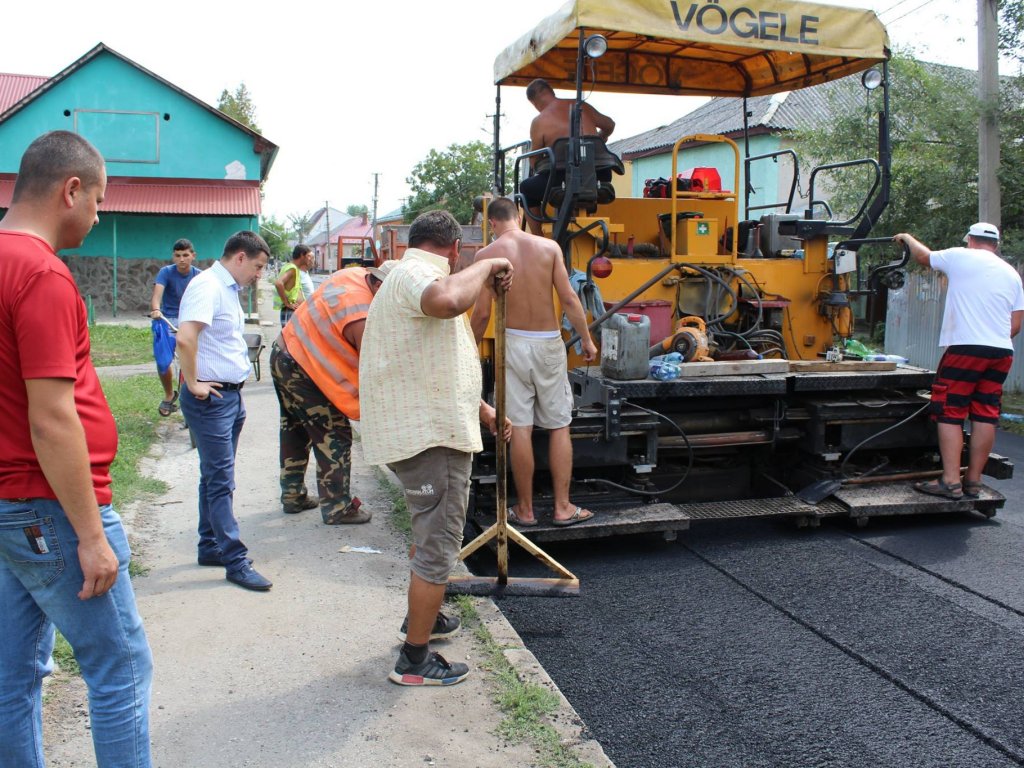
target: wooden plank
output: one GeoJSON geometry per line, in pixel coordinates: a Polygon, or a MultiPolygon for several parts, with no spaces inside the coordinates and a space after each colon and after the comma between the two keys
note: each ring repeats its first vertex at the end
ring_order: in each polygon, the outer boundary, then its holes
{"type": "Polygon", "coordinates": [[[691,378],[761,374],[771,374],[788,373],[790,363],[786,360],[766,360],[723,361],[705,362],[689,362],[681,364],[682,374],[681,378],[691,378]]]}
{"type": "Polygon", "coordinates": [[[791,373],[825,373],[848,372],[860,372],[869,371],[874,372],[891,371],[896,369],[898,363],[887,361],[847,361],[839,362],[817,361],[791,361],[789,364],[791,373]]]}

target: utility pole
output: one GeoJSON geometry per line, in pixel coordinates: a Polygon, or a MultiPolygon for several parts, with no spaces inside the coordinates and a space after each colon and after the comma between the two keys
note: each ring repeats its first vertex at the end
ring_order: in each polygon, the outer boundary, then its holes
{"type": "Polygon", "coordinates": [[[329,272],[332,271],[330,263],[331,254],[330,245],[330,235],[331,231],[329,213],[329,201],[325,201],[325,222],[326,226],[325,243],[325,252],[324,269],[329,272]]]}
{"type": "Polygon", "coordinates": [[[374,181],[373,206],[372,209],[372,227],[371,232],[375,238],[376,236],[377,217],[378,209],[378,198],[379,172],[373,173],[374,181]]]}
{"type": "Polygon", "coordinates": [[[1001,197],[997,175],[1000,164],[1000,156],[998,116],[999,91],[998,74],[998,46],[997,13],[998,0],[978,0],[979,99],[980,103],[978,188],[979,192],[979,220],[1001,226],[1001,197]]]}

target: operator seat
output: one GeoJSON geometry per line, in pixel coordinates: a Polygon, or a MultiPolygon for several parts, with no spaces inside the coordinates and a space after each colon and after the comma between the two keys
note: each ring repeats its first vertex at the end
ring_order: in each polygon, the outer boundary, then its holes
{"type": "MultiPolygon", "coordinates": [[[[622,160],[610,152],[602,137],[594,135],[588,135],[580,137],[580,174],[571,204],[573,216],[583,211],[592,215],[599,205],[605,205],[615,200],[615,188],[611,184],[611,173],[622,175],[626,172],[622,160]]],[[[515,200],[531,219],[552,223],[556,220],[548,214],[548,206],[560,211],[564,201],[568,182],[566,175],[569,165],[569,138],[558,138],[552,145],[537,151],[534,175],[548,171],[548,180],[541,198],[540,216],[531,213],[521,190],[516,193],[515,200]]],[[[528,153],[516,162],[522,162],[536,153],[528,153]]]]}
{"type": "MultiPolygon", "coordinates": [[[[577,212],[584,211],[589,215],[594,213],[598,205],[610,204],[615,198],[615,190],[611,182],[612,174],[624,175],[624,167],[621,159],[609,150],[604,139],[596,135],[581,136],[580,182],[573,201],[573,207],[577,212]]],[[[569,151],[570,141],[567,137],[556,140],[552,146],[553,170],[542,210],[548,205],[560,208],[567,192],[566,171],[569,164],[569,151]]],[[[544,171],[547,166],[547,156],[541,156],[537,164],[537,171],[544,171]]]]}

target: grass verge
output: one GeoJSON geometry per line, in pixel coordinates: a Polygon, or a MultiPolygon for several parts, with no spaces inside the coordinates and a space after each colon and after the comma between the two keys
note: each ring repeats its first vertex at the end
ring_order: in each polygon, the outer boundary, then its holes
{"type": "MultiPolygon", "coordinates": [[[[495,699],[505,717],[495,730],[499,736],[513,743],[528,741],[537,752],[538,765],[547,768],[593,768],[591,764],[582,762],[561,743],[561,738],[553,726],[543,720],[559,706],[558,697],[542,686],[520,680],[515,670],[504,655],[504,649],[493,638],[480,620],[472,598],[465,596],[456,596],[452,601],[459,611],[463,624],[473,629],[474,636],[484,652],[482,667],[491,673],[488,677],[495,689],[495,699]]],[[[411,523],[403,491],[391,482],[390,477],[379,467],[373,467],[380,488],[387,496],[391,506],[390,521],[393,527],[404,535],[407,541],[411,539],[411,523]]]]}
{"type": "Polygon", "coordinates": [[[483,650],[483,667],[490,672],[489,678],[495,689],[495,700],[505,717],[497,727],[497,734],[511,742],[528,741],[536,751],[538,764],[546,768],[594,768],[591,764],[580,761],[574,753],[562,743],[560,735],[552,725],[544,720],[559,707],[559,699],[555,694],[538,684],[521,680],[513,667],[504,655],[505,648],[497,643],[480,620],[472,597],[456,596],[453,600],[459,611],[464,625],[472,627],[475,638],[483,650]]]}
{"type": "Polygon", "coordinates": [[[388,475],[378,466],[374,466],[374,472],[381,490],[387,495],[390,506],[389,518],[393,527],[405,536],[407,542],[411,542],[411,519],[408,510],[403,490],[392,483],[388,475]]]}
{"type": "Polygon", "coordinates": [[[67,640],[58,631],[52,655],[54,660],[61,670],[63,672],[69,675],[80,675],[80,668],[75,658],[71,647],[67,640]]]}
{"type": "Polygon", "coordinates": [[[140,475],[139,464],[158,438],[156,405],[163,394],[158,379],[150,375],[140,375],[124,379],[102,381],[103,389],[117,424],[119,438],[118,453],[111,467],[115,507],[121,507],[144,496],[161,494],[168,489],[164,481],[140,475]]]}
{"type": "Polygon", "coordinates": [[[147,328],[139,328],[122,325],[96,325],[89,328],[92,361],[96,367],[145,363],[153,361],[152,332],[147,328]]]}
{"type": "MultiPolygon", "coordinates": [[[[1024,417],[1024,394],[1014,393],[1004,393],[1003,397],[1001,410],[1005,414],[1024,417]]],[[[1019,435],[1024,435],[1024,421],[1020,421],[1003,418],[1000,420],[999,427],[1004,430],[1019,435]]]]}

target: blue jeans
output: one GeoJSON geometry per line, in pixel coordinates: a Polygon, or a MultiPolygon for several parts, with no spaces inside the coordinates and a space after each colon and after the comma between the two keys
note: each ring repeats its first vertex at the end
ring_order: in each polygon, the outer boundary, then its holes
{"type": "Polygon", "coordinates": [[[198,401],[185,386],[181,394],[181,407],[185,418],[194,435],[200,461],[200,479],[198,493],[199,518],[198,531],[199,536],[198,553],[200,557],[220,558],[229,573],[236,572],[246,565],[248,550],[240,539],[238,523],[233,513],[234,468],[239,436],[245,421],[246,414],[240,391],[220,391],[221,397],[212,396],[198,401]]]}
{"type": "Polygon", "coordinates": [[[98,768],[146,768],[150,765],[149,708],[152,672],[152,659],[128,573],[130,550],[120,518],[110,505],[100,508],[105,534],[119,562],[118,579],[107,594],[82,601],[77,596],[85,580],[77,556],[78,538],[59,503],[45,498],[20,501],[0,500],[0,752],[0,768],[42,768],[42,679],[51,672],[55,625],[70,642],[87,686],[93,739],[98,768]]]}

